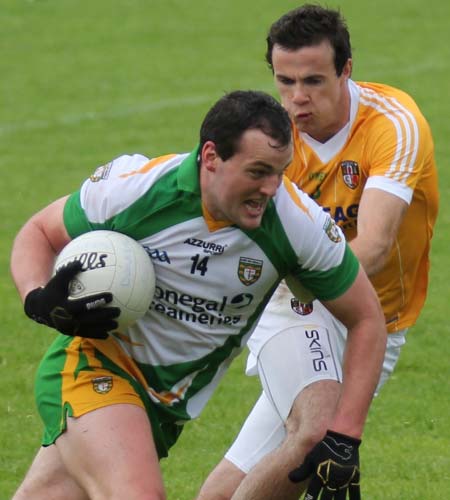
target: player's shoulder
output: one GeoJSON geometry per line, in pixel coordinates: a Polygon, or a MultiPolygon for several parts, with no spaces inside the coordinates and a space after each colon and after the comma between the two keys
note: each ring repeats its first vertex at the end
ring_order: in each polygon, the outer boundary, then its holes
{"type": "Polygon", "coordinates": [[[120,188],[121,189],[140,189],[147,188],[153,184],[168,172],[180,164],[185,158],[187,154],[170,154],[150,158],[142,154],[124,154],[117,157],[111,161],[97,168],[86,180],[84,188],[90,187],[98,191],[120,188]]]}
{"type": "Polygon", "coordinates": [[[387,84],[367,82],[356,82],[359,97],[358,121],[367,134],[372,130],[376,129],[377,134],[372,134],[372,138],[377,137],[382,137],[384,133],[398,139],[407,136],[418,136],[419,140],[428,141],[431,137],[431,129],[426,119],[415,101],[407,92],[387,84]]]}
{"type": "Polygon", "coordinates": [[[406,113],[413,115],[417,118],[423,115],[414,99],[410,94],[403,90],[383,83],[367,82],[359,81],[355,83],[359,91],[359,98],[361,104],[373,110],[373,112],[381,114],[406,113]]]}
{"type": "Polygon", "coordinates": [[[113,164],[119,168],[134,168],[132,167],[138,168],[143,165],[150,161],[151,158],[143,154],[139,153],[133,153],[131,154],[124,154],[120,155],[112,160],[110,164],[113,164]]]}
{"type": "Polygon", "coordinates": [[[180,154],[174,153],[151,157],[138,153],[133,154],[124,154],[117,157],[108,164],[110,169],[114,169],[116,173],[120,173],[122,179],[127,174],[131,175],[140,174],[148,174],[153,171],[157,170],[162,171],[172,168],[178,165],[186,158],[187,154],[180,154]]]}
{"type": "Polygon", "coordinates": [[[156,197],[157,192],[164,192],[167,196],[177,190],[176,179],[171,182],[162,182],[173,171],[176,177],[176,167],[181,164],[187,155],[183,154],[173,154],[150,158],[141,154],[135,154],[129,155],[125,154],[117,157],[108,163],[97,168],[94,173],[87,178],[82,185],[79,194],[80,203],[91,220],[102,221],[110,218],[134,205],[137,201],[147,199],[150,189],[156,197]]]}

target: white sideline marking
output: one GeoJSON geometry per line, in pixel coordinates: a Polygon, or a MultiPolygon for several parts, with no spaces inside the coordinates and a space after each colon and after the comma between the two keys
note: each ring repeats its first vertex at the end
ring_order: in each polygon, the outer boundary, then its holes
{"type": "Polygon", "coordinates": [[[57,116],[50,120],[30,120],[14,123],[6,123],[0,124],[0,135],[4,135],[29,130],[38,130],[60,125],[61,126],[67,126],[76,125],[88,121],[104,120],[104,119],[121,117],[138,114],[143,114],[152,111],[171,108],[181,106],[191,106],[215,100],[214,96],[205,96],[199,96],[187,97],[176,99],[166,99],[151,103],[140,104],[139,106],[133,106],[121,107],[103,112],[90,111],[62,116],[57,116]]]}

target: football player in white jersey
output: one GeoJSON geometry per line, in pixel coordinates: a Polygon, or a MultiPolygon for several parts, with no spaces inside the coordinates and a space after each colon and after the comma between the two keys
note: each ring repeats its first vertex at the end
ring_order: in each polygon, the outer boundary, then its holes
{"type": "MultiPolygon", "coordinates": [[[[205,116],[200,132],[200,144],[189,154],[173,154],[151,159],[138,155],[124,155],[97,169],[79,191],[54,202],[30,218],[15,238],[10,268],[28,317],[59,332],[38,368],[35,397],[45,430],[41,448],[14,499],[116,500],[162,499],[166,496],[158,460],[167,455],[187,421],[198,416],[232,359],[241,352],[267,302],[280,281],[289,273],[311,290],[348,328],[349,336],[342,397],[337,405],[332,432],[360,436],[381,368],[387,335],[379,301],[362,268],[329,215],[282,175],[293,157],[289,116],[276,100],[262,92],[236,91],[222,97],[205,116]],[[107,293],[68,301],[68,284],[81,267],[76,261],[51,276],[55,256],[72,238],[95,229],[116,230],[135,238],[147,251],[155,269],[156,289],[149,311],[129,329],[115,333],[118,309],[106,306],[112,297],[107,293]]],[[[344,471],[344,480],[357,489],[358,459],[356,445],[347,464],[331,463],[344,471]]],[[[345,435],[346,442],[357,442],[345,435]]]]}

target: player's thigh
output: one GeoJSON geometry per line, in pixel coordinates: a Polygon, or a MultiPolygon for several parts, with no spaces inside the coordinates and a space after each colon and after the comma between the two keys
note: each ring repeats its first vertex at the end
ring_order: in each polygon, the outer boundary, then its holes
{"type": "Polygon", "coordinates": [[[406,336],[408,329],[404,329],[396,333],[388,334],[386,350],[379,382],[377,386],[375,395],[377,395],[382,387],[391,376],[399,359],[402,346],[406,343],[406,336]]]}
{"type": "Polygon", "coordinates": [[[295,399],[304,388],[318,381],[329,380],[339,383],[342,379],[342,357],[345,345],[345,328],[340,324],[316,300],[314,313],[296,318],[270,338],[261,348],[257,356],[257,362],[258,372],[264,391],[283,421],[287,419],[295,399]]]}
{"type": "Polygon", "coordinates": [[[62,499],[67,500],[88,500],[87,496],[77,483],[69,474],[62,461],[56,446],[52,445],[47,447],[42,447],[38,452],[23,481],[13,497],[13,500],[58,500],[62,499]]]}
{"type": "Polygon", "coordinates": [[[264,392],[263,392],[249,414],[233,444],[225,454],[225,458],[243,472],[247,473],[266,455],[278,447],[286,436],[284,423],[271,403],[264,392]]]}
{"type": "Polygon", "coordinates": [[[72,475],[92,498],[109,500],[126,498],[141,499],[148,498],[161,499],[165,497],[158,457],[154,443],[149,419],[144,409],[140,406],[129,404],[113,404],[87,413],[78,418],[68,418],[66,431],[55,442],[64,463],[72,475]]]}

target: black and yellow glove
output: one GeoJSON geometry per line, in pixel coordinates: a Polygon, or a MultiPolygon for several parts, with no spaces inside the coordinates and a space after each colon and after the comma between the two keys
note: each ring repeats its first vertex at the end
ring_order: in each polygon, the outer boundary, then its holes
{"type": "Polygon", "coordinates": [[[69,299],[69,283],[82,268],[82,264],[78,261],[74,261],[58,270],[45,286],[30,291],[25,298],[24,309],[27,316],[39,323],[49,326],[66,335],[103,339],[107,338],[108,332],[117,328],[117,322],[113,320],[120,315],[120,307],[103,307],[112,301],[112,293],[99,293],[77,299],[69,299]]]}
{"type": "Polygon", "coordinates": [[[361,440],[328,430],[326,436],[306,456],[304,461],[300,466],[289,473],[289,479],[296,483],[311,478],[309,485],[304,498],[308,500],[345,500],[348,492],[349,500],[361,500],[360,487],[359,454],[358,450],[361,440]]]}

